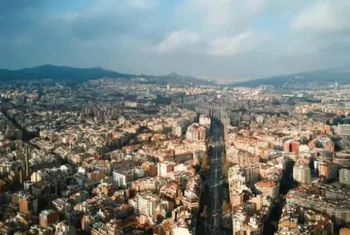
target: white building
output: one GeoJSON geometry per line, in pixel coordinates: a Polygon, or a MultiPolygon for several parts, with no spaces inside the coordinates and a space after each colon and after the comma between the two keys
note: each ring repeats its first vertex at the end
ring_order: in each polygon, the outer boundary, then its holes
{"type": "Polygon", "coordinates": [[[73,226],[66,223],[68,222],[64,221],[62,222],[61,222],[55,226],[55,235],[73,235],[77,234],[76,232],[76,228],[73,226]]]}
{"type": "Polygon", "coordinates": [[[349,185],[350,183],[350,169],[342,168],[339,171],[339,181],[341,184],[345,184],[349,185]]]}
{"type": "Polygon", "coordinates": [[[191,233],[188,228],[184,227],[173,227],[173,235],[191,235],[191,233]]]}
{"type": "Polygon", "coordinates": [[[134,172],[134,179],[137,179],[145,177],[145,170],[141,167],[135,167],[134,172]]]}
{"type": "Polygon", "coordinates": [[[203,115],[203,114],[199,116],[199,124],[202,125],[210,127],[211,123],[211,118],[206,115],[203,115]]]}
{"type": "Polygon", "coordinates": [[[136,108],[138,104],[136,103],[138,102],[132,101],[125,101],[124,104],[125,107],[129,107],[136,108]]]}
{"type": "Polygon", "coordinates": [[[260,176],[259,175],[260,170],[259,165],[257,165],[246,167],[241,167],[237,165],[235,165],[230,168],[228,172],[228,181],[235,181],[245,183],[254,183],[258,181],[260,176]]]}
{"type": "Polygon", "coordinates": [[[319,211],[320,213],[324,213],[328,215],[328,216],[332,216],[332,220],[338,225],[350,222],[350,207],[348,195],[340,199],[332,197],[328,197],[328,189],[325,193],[325,197],[322,197],[318,194],[314,194],[306,190],[293,189],[288,192],[286,198],[286,202],[288,205],[292,205],[305,208],[310,208],[310,209],[319,211]]]}
{"type": "Polygon", "coordinates": [[[307,165],[299,164],[301,165],[295,165],[293,168],[293,179],[298,182],[304,184],[310,184],[311,182],[311,171],[309,166],[307,165]]]}
{"type": "Polygon", "coordinates": [[[173,172],[175,168],[176,165],[178,165],[174,162],[162,162],[157,164],[157,169],[158,173],[157,171],[159,177],[168,177],[169,173],[173,172]]]}
{"type": "Polygon", "coordinates": [[[202,125],[197,124],[199,123],[193,123],[192,125],[188,126],[186,133],[186,139],[192,141],[202,141],[204,142],[206,138],[206,128],[202,125]]]}
{"type": "Polygon", "coordinates": [[[117,161],[118,162],[122,161],[122,159],[123,161],[125,157],[125,153],[121,150],[116,150],[111,153],[111,157],[112,159],[117,161]]]}
{"type": "Polygon", "coordinates": [[[178,137],[182,137],[182,127],[179,125],[177,125],[172,128],[172,133],[173,135],[178,137]]]}
{"type": "Polygon", "coordinates": [[[343,136],[350,136],[350,124],[338,124],[338,125],[335,129],[335,131],[338,135],[343,136]]]}
{"type": "Polygon", "coordinates": [[[263,221],[261,221],[261,218],[259,218],[253,215],[254,216],[250,216],[244,211],[238,211],[232,215],[232,226],[233,234],[238,234],[238,232],[242,232],[242,234],[251,235],[262,235],[263,233],[263,221]]]}
{"type": "Polygon", "coordinates": [[[156,212],[156,208],[160,201],[159,197],[157,194],[153,194],[148,192],[143,192],[145,193],[141,193],[137,194],[136,199],[136,204],[137,214],[142,215],[140,214],[152,217],[156,215],[155,210],[156,212]]]}
{"type": "Polygon", "coordinates": [[[115,171],[113,171],[113,181],[119,186],[126,186],[128,182],[127,183],[127,179],[126,175],[124,175],[115,171]]]}
{"type": "Polygon", "coordinates": [[[263,123],[264,121],[264,116],[260,115],[256,115],[258,116],[255,116],[255,121],[258,123],[263,123]]]}

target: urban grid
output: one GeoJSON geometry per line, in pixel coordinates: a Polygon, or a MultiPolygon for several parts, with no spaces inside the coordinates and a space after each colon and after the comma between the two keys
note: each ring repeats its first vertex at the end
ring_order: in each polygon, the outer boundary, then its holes
{"type": "Polygon", "coordinates": [[[254,235],[259,234],[289,235],[294,234],[349,234],[350,214],[350,98],[350,87],[334,85],[318,90],[308,89],[285,93],[270,86],[262,86],[255,88],[232,88],[210,85],[193,86],[181,85],[161,85],[126,83],[113,79],[101,78],[72,87],[49,80],[38,82],[19,82],[3,85],[1,89],[1,128],[0,195],[1,211],[0,234],[73,234],[153,234],[157,235],[214,234],[254,235]]]}
{"type": "Polygon", "coordinates": [[[0,0],[0,235],[350,235],[350,0],[0,0]]]}

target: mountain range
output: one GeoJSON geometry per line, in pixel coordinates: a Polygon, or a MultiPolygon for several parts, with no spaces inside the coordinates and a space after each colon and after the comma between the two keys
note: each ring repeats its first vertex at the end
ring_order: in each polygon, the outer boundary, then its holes
{"type": "Polygon", "coordinates": [[[188,76],[183,76],[173,73],[166,75],[157,76],[147,75],[138,75],[126,74],[104,69],[99,67],[89,68],[77,68],[65,66],[45,65],[17,70],[12,70],[0,69],[0,81],[27,80],[54,79],[61,82],[72,83],[79,83],[101,78],[111,78],[130,81],[138,83],[182,85],[191,84],[197,85],[206,84],[211,84],[211,82],[188,76]]]}
{"type": "Polygon", "coordinates": [[[326,85],[338,83],[338,84],[343,85],[350,84],[350,69],[327,69],[323,70],[319,70],[304,72],[286,75],[282,75],[265,78],[259,79],[250,80],[241,82],[232,83],[229,85],[236,87],[240,86],[247,87],[256,87],[264,85],[272,85],[276,87],[280,87],[301,88],[310,87],[320,85],[326,85]]]}
{"type": "MultiPolygon", "coordinates": [[[[161,85],[169,84],[174,85],[205,85],[214,84],[214,82],[189,76],[182,76],[175,73],[171,73],[167,75],[156,76],[150,75],[138,75],[126,74],[104,69],[99,67],[89,68],[77,68],[65,66],[45,65],[17,70],[12,70],[0,69],[0,81],[29,80],[51,79],[63,82],[75,84],[85,82],[89,80],[103,78],[110,78],[123,80],[136,83],[156,84],[161,85]]],[[[288,87],[293,88],[316,87],[321,84],[323,85],[339,83],[340,85],[345,84],[350,84],[350,69],[344,68],[342,69],[331,69],[303,72],[287,75],[274,76],[266,78],[249,80],[240,82],[233,82],[228,86],[236,87],[240,86],[251,87],[257,87],[263,85],[272,85],[276,87],[288,87]]]]}

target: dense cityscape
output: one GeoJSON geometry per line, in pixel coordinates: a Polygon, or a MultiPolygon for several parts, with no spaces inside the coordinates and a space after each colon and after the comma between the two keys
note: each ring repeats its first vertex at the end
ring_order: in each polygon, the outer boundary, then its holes
{"type": "Polygon", "coordinates": [[[1,95],[0,234],[30,235],[41,234],[94,234],[152,234],[157,235],[224,234],[244,235],[267,234],[283,235],[300,234],[350,234],[350,163],[350,86],[329,85],[328,89],[292,91],[265,86],[254,88],[233,88],[212,85],[192,86],[181,86],[126,83],[111,79],[104,78],[90,81],[76,86],[70,86],[52,81],[3,83],[0,91],[1,95]]]}
{"type": "Polygon", "coordinates": [[[0,0],[0,235],[350,235],[350,0],[55,0],[0,0]]]}

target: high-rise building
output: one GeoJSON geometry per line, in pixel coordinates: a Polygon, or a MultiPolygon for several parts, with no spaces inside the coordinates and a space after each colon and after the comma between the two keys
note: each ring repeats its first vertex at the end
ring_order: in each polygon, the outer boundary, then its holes
{"type": "Polygon", "coordinates": [[[113,171],[113,181],[119,186],[126,186],[127,184],[127,179],[126,175],[125,175],[121,173],[116,172],[118,171],[113,171]]]}
{"type": "Polygon", "coordinates": [[[341,168],[339,171],[339,181],[341,184],[345,184],[350,185],[350,169],[345,168],[341,168]]]}
{"type": "Polygon", "coordinates": [[[318,175],[321,176],[325,177],[327,179],[336,179],[337,177],[338,169],[338,165],[334,163],[330,162],[321,162],[318,166],[318,175]]]}
{"type": "Polygon", "coordinates": [[[182,127],[179,125],[177,125],[172,128],[172,133],[173,135],[178,137],[182,137],[182,127]]]}
{"type": "Polygon", "coordinates": [[[143,163],[142,166],[145,171],[145,172],[149,177],[153,177],[157,175],[157,165],[156,167],[155,163],[146,161],[146,162],[143,163]]]}
{"type": "Polygon", "coordinates": [[[69,235],[76,235],[77,233],[76,228],[72,225],[68,224],[67,221],[63,221],[59,223],[55,226],[55,232],[56,234],[69,235]]]}
{"type": "Polygon", "coordinates": [[[244,167],[241,167],[237,165],[231,167],[228,172],[228,181],[230,182],[234,181],[237,182],[241,182],[242,184],[253,183],[257,182],[258,181],[260,176],[259,173],[260,170],[259,165],[256,164],[256,165],[244,167]]]}
{"type": "Polygon", "coordinates": [[[310,184],[311,182],[311,171],[309,166],[305,164],[296,164],[293,168],[293,179],[298,182],[304,184],[310,184]]]}
{"type": "Polygon", "coordinates": [[[293,152],[291,153],[295,153],[298,152],[300,143],[296,141],[288,140],[290,141],[285,142],[284,145],[284,151],[288,153],[293,152]]]}
{"type": "Polygon", "coordinates": [[[26,179],[28,179],[30,174],[29,159],[29,153],[30,155],[29,149],[27,146],[25,149],[25,169],[26,173],[25,175],[26,179]]]}
{"type": "Polygon", "coordinates": [[[33,213],[37,213],[38,211],[38,202],[37,198],[34,197],[30,195],[23,195],[19,200],[19,211],[22,212],[32,211],[33,213]]]}
{"type": "Polygon", "coordinates": [[[204,126],[197,124],[199,123],[194,123],[187,128],[186,137],[187,140],[196,141],[205,141],[206,137],[206,128],[204,126]]]}
{"type": "Polygon", "coordinates": [[[336,133],[341,136],[350,136],[350,124],[338,124],[338,126],[334,129],[336,129],[336,133]]]}
{"type": "MultiPolygon", "coordinates": [[[[309,187],[310,188],[302,187],[294,188],[289,191],[286,197],[286,201],[288,205],[293,205],[299,207],[305,208],[309,208],[313,210],[317,210],[321,214],[323,213],[327,215],[332,217],[333,222],[338,226],[342,224],[346,224],[350,222],[350,207],[348,202],[349,200],[346,190],[339,189],[336,191],[330,187],[327,188],[327,185],[322,185],[322,190],[321,188],[317,189],[309,187]],[[323,191],[321,197],[320,195],[318,189],[323,191]]],[[[324,234],[322,233],[316,233],[319,234],[324,234]]]]}
{"type": "Polygon", "coordinates": [[[199,116],[199,123],[200,125],[209,126],[211,125],[211,118],[206,115],[202,114],[199,116]]]}
{"type": "Polygon", "coordinates": [[[260,115],[256,115],[258,116],[255,116],[255,121],[258,123],[263,123],[264,121],[264,116],[260,115]]]}
{"type": "Polygon", "coordinates": [[[255,186],[258,191],[265,196],[268,196],[272,198],[276,198],[278,196],[279,192],[279,184],[272,180],[268,180],[266,181],[260,181],[255,184],[255,186]]]}
{"type": "Polygon", "coordinates": [[[87,174],[88,179],[94,182],[99,181],[105,178],[105,173],[101,171],[95,170],[97,171],[89,172],[87,174]]]}
{"type": "Polygon", "coordinates": [[[157,164],[158,176],[161,177],[166,177],[169,173],[174,171],[176,164],[177,163],[173,162],[165,161],[167,162],[162,162],[157,164]]]}
{"type": "Polygon", "coordinates": [[[146,192],[145,193],[141,193],[137,194],[136,199],[137,204],[136,207],[137,207],[136,210],[138,214],[140,214],[153,217],[153,216],[157,215],[155,213],[157,205],[159,204],[160,200],[158,195],[146,192]]]}
{"type": "Polygon", "coordinates": [[[43,212],[42,210],[39,216],[39,223],[41,227],[48,228],[49,226],[50,225],[58,222],[59,218],[58,213],[52,210],[44,210],[43,212]]]}
{"type": "Polygon", "coordinates": [[[91,225],[95,222],[95,218],[93,216],[89,215],[84,215],[81,221],[81,226],[82,230],[84,230],[86,232],[90,232],[91,225]]]}

